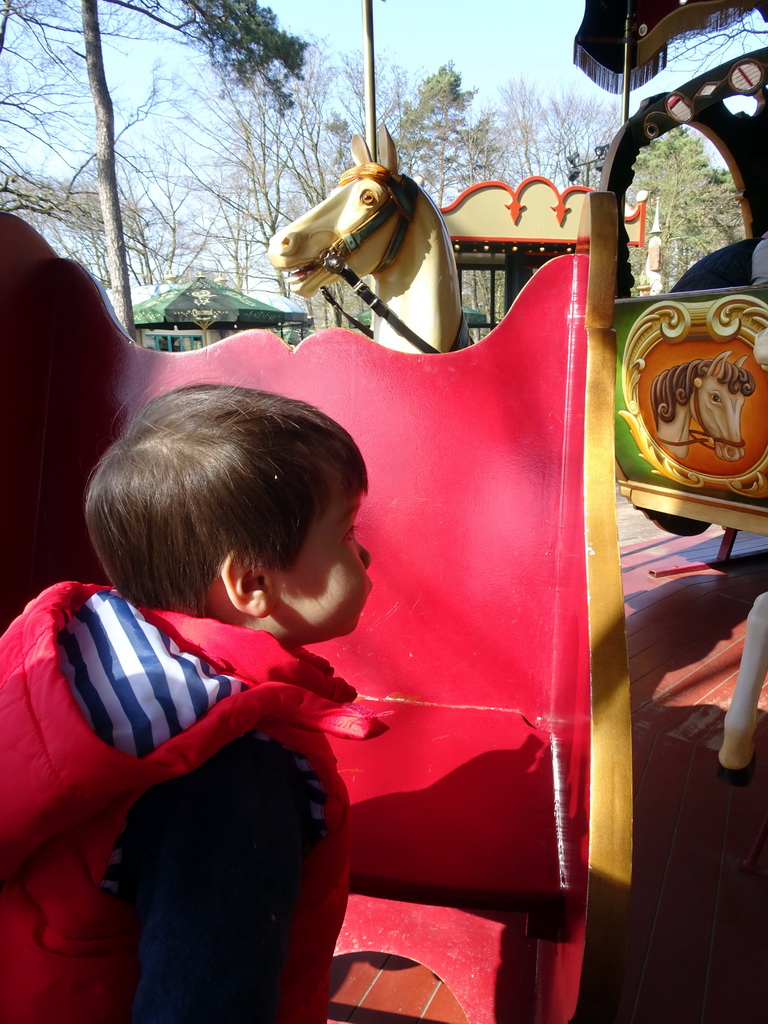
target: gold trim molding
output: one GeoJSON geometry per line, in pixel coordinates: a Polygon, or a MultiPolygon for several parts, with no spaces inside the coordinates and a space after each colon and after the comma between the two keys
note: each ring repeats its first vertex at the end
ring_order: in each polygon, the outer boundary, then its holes
{"type": "Polygon", "coordinates": [[[621,379],[625,408],[618,413],[626,422],[640,454],[658,474],[688,488],[724,490],[754,498],[768,497],[768,445],[764,449],[759,458],[744,472],[730,476],[697,472],[669,454],[649,431],[642,416],[639,398],[640,383],[649,355],[657,345],[665,343],[674,345],[687,341],[703,340],[724,344],[737,339],[754,350],[755,336],[768,327],[768,305],[753,295],[739,293],[698,301],[678,301],[668,298],[649,306],[633,325],[627,339],[622,364],[621,379]]]}

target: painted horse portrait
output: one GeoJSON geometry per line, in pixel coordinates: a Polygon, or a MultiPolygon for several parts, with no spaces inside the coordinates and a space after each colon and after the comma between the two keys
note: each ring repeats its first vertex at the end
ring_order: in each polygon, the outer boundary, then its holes
{"type": "Polygon", "coordinates": [[[741,419],[744,402],[755,390],[755,378],[744,366],[746,354],[733,362],[728,361],[732,351],[725,351],[712,358],[697,359],[666,369],[653,379],[651,390],[651,402],[655,416],[658,442],[681,459],[687,458],[691,444],[712,445],[718,458],[728,462],[736,461],[744,456],[745,446],[741,433],[741,419]],[[700,430],[692,428],[692,421],[699,425],[700,430]]]}
{"type": "MultiPolygon", "coordinates": [[[[337,188],[322,202],[272,237],[268,256],[275,267],[288,273],[292,292],[308,298],[337,278],[323,263],[330,254],[339,257],[360,279],[370,274],[376,280],[376,295],[408,328],[439,353],[463,347],[468,339],[461,304],[458,275],[447,229],[437,206],[414,180],[398,172],[397,150],[385,127],[378,128],[379,163],[373,162],[368,146],[361,136],[354,136],[351,143],[352,156],[358,164],[343,174],[337,188]]],[[[384,319],[374,315],[374,339],[384,346],[411,353],[415,348],[384,319]]]]}

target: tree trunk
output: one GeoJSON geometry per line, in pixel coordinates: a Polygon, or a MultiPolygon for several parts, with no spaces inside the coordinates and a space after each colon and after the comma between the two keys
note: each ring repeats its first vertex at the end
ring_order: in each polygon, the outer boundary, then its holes
{"type": "Polygon", "coordinates": [[[117,184],[113,105],[106,81],[99,23],[98,0],[81,0],[87,72],[95,109],[97,168],[98,189],[104,224],[107,256],[114,305],[118,318],[133,340],[135,332],[127,260],[117,184]]]}

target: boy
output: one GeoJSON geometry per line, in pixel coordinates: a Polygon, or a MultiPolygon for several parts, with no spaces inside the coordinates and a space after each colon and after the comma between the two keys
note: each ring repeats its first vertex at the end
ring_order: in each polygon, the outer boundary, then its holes
{"type": "Polygon", "coordinates": [[[103,456],[86,492],[86,518],[93,545],[115,589],[65,582],[33,601],[0,641],[0,773],[0,878],[0,1020],[20,1024],[241,1024],[312,1024],[326,1021],[328,968],[347,899],[347,799],[326,734],[364,738],[385,728],[351,702],[356,692],[302,646],[353,631],[370,591],[369,555],[356,538],[353,524],[368,481],[362,456],[346,430],[305,403],[241,388],[198,384],[152,400],[103,456]]]}

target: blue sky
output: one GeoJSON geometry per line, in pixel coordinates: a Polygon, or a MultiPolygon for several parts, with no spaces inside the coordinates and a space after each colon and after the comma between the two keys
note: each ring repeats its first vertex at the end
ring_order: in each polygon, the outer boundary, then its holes
{"type": "MultiPolygon", "coordinates": [[[[518,74],[539,83],[544,92],[551,92],[561,84],[573,86],[586,95],[597,96],[620,107],[620,99],[600,90],[573,63],[573,41],[583,16],[584,0],[372,0],[375,50],[414,75],[431,74],[450,60],[461,73],[464,88],[478,90],[478,101],[496,102],[499,87],[518,74]]],[[[275,11],[281,26],[305,38],[325,38],[337,52],[358,54],[363,62],[363,0],[260,0],[275,11]]],[[[169,46],[167,37],[160,43],[105,40],[108,80],[116,96],[134,96],[137,103],[147,95],[153,61],[165,62],[190,77],[201,63],[187,47],[169,46]]],[[[642,98],[676,86],[704,70],[694,62],[677,60],[645,87],[630,94],[630,113],[634,112],[642,98]]],[[[711,67],[728,57],[763,44],[759,41],[735,46],[731,54],[724,54],[704,64],[711,67]]]]}
{"type": "MultiPolygon", "coordinates": [[[[410,71],[431,73],[450,60],[462,74],[464,88],[479,88],[479,97],[495,101],[498,87],[519,74],[548,90],[560,83],[571,84],[587,94],[610,98],[573,65],[573,42],[584,14],[584,0],[386,0],[372,0],[375,49],[410,71]]],[[[362,53],[363,0],[264,0],[276,13],[283,27],[297,34],[328,38],[336,50],[362,53]]],[[[687,80],[701,71],[694,63],[677,63],[642,89],[630,94],[630,112],[634,111],[641,98],[687,80]]],[[[737,53],[746,48],[738,45],[737,53]]]]}
{"type": "MultiPolygon", "coordinates": [[[[495,99],[496,89],[517,74],[544,82],[565,80],[595,88],[572,63],[573,40],[583,15],[583,0],[474,0],[372,0],[375,50],[411,71],[422,69],[430,74],[451,60],[462,74],[464,87],[481,89],[481,93],[495,99]]],[[[362,0],[336,0],[329,4],[316,0],[267,0],[284,27],[300,35],[309,34],[327,38],[337,50],[362,53],[362,0]]]]}

